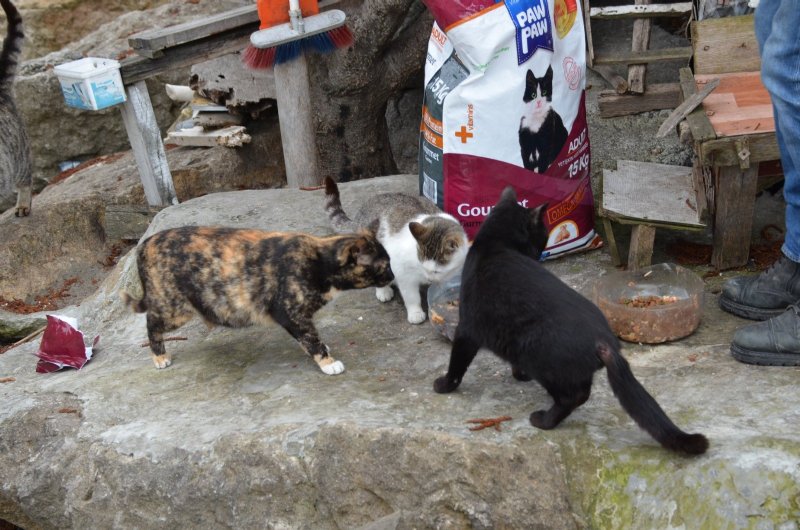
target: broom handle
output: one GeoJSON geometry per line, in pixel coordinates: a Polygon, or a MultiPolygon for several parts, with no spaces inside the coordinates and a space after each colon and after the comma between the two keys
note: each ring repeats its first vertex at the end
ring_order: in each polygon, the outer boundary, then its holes
{"type": "Polygon", "coordinates": [[[305,32],[301,9],[300,6],[300,0],[289,0],[289,13],[291,25],[293,30],[302,35],[305,32]]]}

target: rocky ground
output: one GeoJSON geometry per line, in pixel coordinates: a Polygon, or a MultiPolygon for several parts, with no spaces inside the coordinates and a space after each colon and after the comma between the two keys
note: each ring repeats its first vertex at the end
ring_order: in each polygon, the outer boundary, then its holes
{"type": "MultiPolygon", "coordinates": [[[[111,241],[104,235],[104,206],[111,204],[143,204],[143,194],[130,152],[101,158],[46,188],[34,198],[32,217],[17,220],[9,211],[0,216],[0,297],[29,306],[49,298],[65,313],[78,316],[88,334],[100,333],[103,346],[86,369],[45,376],[33,373],[36,339],[0,355],[0,518],[27,528],[201,526],[294,528],[358,528],[386,515],[384,528],[516,528],[523,520],[528,528],[796,528],[799,481],[795,369],[763,369],[739,365],[726,354],[731,333],[744,322],[719,311],[715,296],[722,280],[742,271],[717,272],[706,264],[710,233],[658,232],[654,261],[684,261],[705,278],[707,294],[703,324],[689,339],[661,346],[626,345],[635,372],[682,426],[707,433],[713,442],[709,456],[694,460],[676,459],[659,450],[621,411],[602,376],[591,400],[561,428],[546,434],[531,429],[526,419],[535,403],[547,400],[541,388],[513,382],[503,364],[487,355],[475,362],[472,382],[450,397],[435,398],[429,384],[445,368],[448,345],[431,327],[405,324],[399,302],[380,305],[368,291],[347,295],[320,314],[319,326],[349,368],[342,378],[324,378],[280,329],[206,332],[195,323],[180,332],[191,340],[172,344],[176,365],[156,373],[140,344],[144,339],[143,321],[118,304],[118,290],[133,283],[131,241],[111,241]],[[500,431],[467,432],[466,419],[504,415],[515,418],[500,431]]],[[[233,190],[281,187],[285,183],[276,121],[268,119],[253,130],[267,140],[239,149],[170,148],[168,158],[182,204],[160,213],[150,230],[180,223],[208,222],[323,232],[328,230],[317,192],[261,190],[236,195],[233,190]]],[[[590,72],[587,96],[595,184],[602,169],[622,159],[689,165],[692,153],[673,136],[653,138],[668,110],[606,120],[598,116],[597,94],[606,85],[590,72]]],[[[415,173],[420,91],[411,89],[386,115],[394,121],[392,151],[404,172],[415,173]]],[[[779,242],[770,226],[783,224],[781,194],[764,193],[757,202],[752,271],[773,259],[779,242]]],[[[572,286],[587,294],[596,278],[614,268],[605,249],[566,258],[547,265],[572,286]]],[[[17,326],[5,341],[15,341],[42,325],[42,311],[21,317],[1,312],[0,328],[17,326]]],[[[414,176],[399,176],[386,181],[351,183],[352,201],[381,189],[414,189],[414,176]]],[[[650,82],[675,82],[678,64],[650,69],[650,82]]],[[[627,34],[608,30],[599,46],[624,46],[627,34]]],[[[668,45],[682,38],[655,28],[656,40],[668,45]]],[[[47,76],[32,62],[30,76],[47,76]]],[[[624,243],[628,232],[620,226],[618,236],[624,243]]],[[[121,121],[110,112],[107,123],[121,121]]]]}

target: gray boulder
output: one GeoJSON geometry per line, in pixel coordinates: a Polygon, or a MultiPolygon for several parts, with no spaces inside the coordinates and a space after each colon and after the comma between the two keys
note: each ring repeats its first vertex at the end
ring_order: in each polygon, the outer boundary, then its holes
{"type": "MultiPolygon", "coordinates": [[[[727,352],[731,334],[741,321],[718,310],[715,295],[707,294],[703,324],[694,335],[678,342],[655,346],[625,345],[625,352],[636,375],[680,426],[711,438],[709,454],[689,459],[664,451],[624,413],[600,372],[591,399],[554,431],[531,428],[527,415],[551,402],[541,386],[514,381],[508,366],[487,352],[480,352],[457,393],[434,395],[431,382],[446,369],[450,345],[427,323],[417,326],[406,323],[401,300],[380,304],[371,290],[344,292],[315,317],[322,337],[347,368],[342,376],[325,376],[280,327],[209,330],[198,320],[168,335],[189,340],[167,342],[174,365],[158,372],[148,357],[144,316],[129,313],[118,299],[120,289],[135,290],[138,281],[132,252],[116,267],[90,299],[69,310],[87,336],[101,335],[97,353],[83,369],[45,375],[33,373],[35,341],[0,355],[0,375],[16,378],[0,388],[0,517],[27,528],[268,528],[351,529],[397,517],[394,528],[749,528],[796,529],[800,475],[800,436],[795,403],[800,399],[795,370],[751,367],[735,362],[727,352]],[[499,430],[470,431],[467,419],[512,416],[499,430]]],[[[321,191],[280,189],[210,194],[161,211],[154,220],[149,232],[184,224],[212,224],[329,233],[321,191]]],[[[595,279],[613,268],[606,253],[595,252],[565,257],[545,265],[578,291],[588,294],[595,279]]],[[[340,186],[346,212],[380,191],[416,191],[416,175],[361,180],[340,186]]]]}

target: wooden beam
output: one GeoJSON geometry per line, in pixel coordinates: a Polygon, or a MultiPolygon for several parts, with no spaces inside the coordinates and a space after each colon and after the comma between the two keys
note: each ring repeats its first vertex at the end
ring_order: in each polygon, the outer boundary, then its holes
{"type": "Polygon", "coordinates": [[[121,61],[120,73],[124,84],[129,85],[156,75],[170,71],[180,67],[187,67],[200,62],[243,50],[249,43],[250,34],[258,29],[258,22],[217,34],[206,38],[165,49],[162,56],[152,59],[144,57],[132,57],[121,61]]]}
{"type": "Polygon", "coordinates": [[[202,19],[163,28],[148,30],[135,34],[128,39],[129,45],[140,55],[152,57],[154,52],[211,36],[244,26],[258,25],[259,21],[256,5],[249,5],[206,17],[202,19]]]}
{"type": "Polygon", "coordinates": [[[123,120],[137,165],[147,201],[150,206],[166,206],[179,203],[178,202],[159,129],[145,82],[142,80],[126,87],[127,100],[120,108],[123,120]]]}
{"type": "Polygon", "coordinates": [[[278,104],[278,114],[288,187],[295,188],[321,185],[323,176],[319,174],[317,159],[315,131],[309,84],[307,58],[301,54],[297,59],[274,66],[275,87],[278,104]]]}
{"type": "Polygon", "coordinates": [[[694,50],[694,73],[699,74],[712,74],[755,71],[760,71],[761,64],[754,29],[754,15],[749,15],[715,18],[692,22],[691,27],[691,38],[694,50]]]}
{"type": "Polygon", "coordinates": [[[588,67],[593,67],[594,63],[594,52],[591,25],[589,0],[582,0],[582,14],[584,18],[584,29],[586,37],[587,49],[587,54],[586,59],[588,67]]]}
{"type": "MultiPolygon", "coordinates": [[[[702,142],[717,138],[714,129],[704,111],[701,107],[694,110],[687,115],[686,120],[690,127],[692,136],[695,142],[702,142]]],[[[688,68],[681,68],[679,72],[682,95],[685,100],[697,93],[697,87],[692,70],[688,68]]]]}
{"type": "Polygon", "coordinates": [[[594,55],[594,64],[640,64],[681,60],[687,60],[692,57],[693,51],[691,47],[677,47],[673,48],[668,48],[652,49],[641,52],[632,52],[604,55],[594,55]]]}
{"type": "Polygon", "coordinates": [[[656,230],[654,226],[638,224],[633,226],[631,233],[631,237],[628,258],[627,270],[635,271],[648,266],[651,264],[656,230]]]}
{"type": "MultiPolygon", "coordinates": [[[[128,40],[129,45],[140,55],[151,59],[162,55],[162,50],[236,29],[243,26],[256,26],[260,24],[256,4],[251,4],[208,16],[201,19],[163,28],[148,30],[132,35],[128,40]]],[[[322,0],[317,4],[320,9],[336,4],[340,0],[322,0]]]]}
{"type": "Polygon", "coordinates": [[[595,65],[590,67],[594,71],[606,80],[614,89],[619,94],[623,94],[627,92],[628,88],[628,81],[616,73],[610,65],[595,65]]]}
{"type": "Polygon", "coordinates": [[[719,85],[719,78],[709,82],[704,86],[703,90],[692,95],[684,100],[670,115],[662,124],[657,132],[656,137],[659,138],[664,137],[667,133],[675,128],[679,122],[683,120],[688,114],[700,105],[705,98],[709,95],[711,91],[719,85]]]}
{"type": "Polygon", "coordinates": [[[640,113],[655,110],[672,109],[681,104],[681,91],[679,83],[668,83],[664,84],[650,84],[644,94],[638,95],[627,94],[622,95],[610,90],[601,92],[598,96],[598,103],[601,117],[606,118],[640,113]]]}
{"type": "MultiPolygon", "coordinates": [[[[633,22],[632,53],[640,53],[649,49],[651,23],[650,19],[638,18],[633,22]]],[[[645,87],[646,64],[634,64],[628,66],[628,91],[635,94],[640,94],[644,93],[645,87]]],[[[636,6],[650,4],[650,0],[635,0],[636,6]]]]}
{"type": "MultiPolygon", "coordinates": [[[[741,162],[737,142],[743,136],[730,136],[702,142],[699,155],[701,161],[704,165],[715,166],[739,166],[741,162]]],[[[746,135],[749,153],[749,163],[754,164],[761,162],[779,160],[780,154],[775,133],[769,132],[767,133],[746,135]]]]}
{"type": "Polygon", "coordinates": [[[746,265],[749,255],[758,170],[757,164],[749,168],[742,170],[738,167],[721,167],[716,170],[715,181],[715,209],[711,263],[718,271],[746,265]]]}
{"type": "Polygon", "coordinates": [[[691,15],[693,11],[693,6],[692,2],[678,2],[680,3],[662,4],[655,4],[651,5],[647,4],[626,5],[599,7],[591,8],[590,13],[591,18],[602,20],[615,19],[652,18],[663,17],[678,17],[691,15]]]}

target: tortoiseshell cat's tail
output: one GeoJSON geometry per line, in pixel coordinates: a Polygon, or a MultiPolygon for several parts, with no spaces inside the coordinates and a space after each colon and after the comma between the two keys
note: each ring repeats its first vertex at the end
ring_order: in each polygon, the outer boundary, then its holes
{"type": "Polygon", "coordinates": [[[120,296],[123,302],[132,310],[137,313],[142,313],[147,311],[147,306],[144,299],[137,299],[135,298],[125,291],[121,291],[120,296]]]}
{"type": "Polygon", "coordinates": [[[328,175],[324,180],[326,199],[325,210],[329,217],[332,225],[335,231],[340,233],[349,232],[354,232],[356,229],[355,223],[350,219],[344,211],[341,204],[339,191],[336,182],[328,175]]]}
{"type": "Polygon", "coordinates": [[[647,432],[666,449],[695,455],[705,453],[709,444],[707,438],[701,434],[688,434],[677,427],[669,418],[659,405],[634,376],[627,361],[619,353],[616,349],[603,342],[599,342],[597,346],[597,354],[606,367],[611,388],[625,410],[639,426],[647,432]]]}

